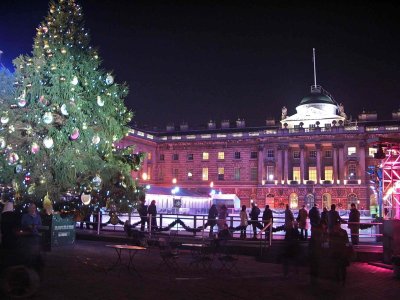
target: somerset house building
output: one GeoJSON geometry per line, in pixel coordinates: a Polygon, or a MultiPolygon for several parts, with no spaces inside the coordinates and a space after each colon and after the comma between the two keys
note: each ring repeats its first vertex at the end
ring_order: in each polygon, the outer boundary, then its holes
{"type": "Polygon", "coordinates": [[[240,203],[248,206],[253,201],[263,208],[266,203],[277,210],[288,204],[295,210],[305,204],[309,207],[316,203],[321,207],[328,207],[332,204],[336,204],[338,209],[348,209],[351,203],[356,203],[359,209],[371,210],[372,214],[377,208],[377,193],[372,184],[370,171],[381,162],[373,157],[378,148],[369,141],[380,138],[400,138],[400,111],[392,112],[392,120],[379,120],[376,113],[361,113],[356,121],[348,122],[343,105],[336,102],[333,97],[320,86],[313,85],[309,94],[301,99],[294,115],[287,115],[287,109],[283,106],[280,121],[266,120],[265,126],[255,127],[246,127],[244,120],[239,119],[233,124],[225,119],[218,124],[214,121],[209,121],[206,128],[201,130],[190,129],[187,124],[181,124],[178,128],[172,125],[167,126],[165,130],[151,131],[135,128],[121,143],[126,146],[132,144],[136,145],[136,151],[142,151],[148,154],[140,173],[134,175],[144,184],[170,188],[176,183],[182,188],[208,193],[212,190],[217,193],[234,194],[240,199],[240,203]]]}

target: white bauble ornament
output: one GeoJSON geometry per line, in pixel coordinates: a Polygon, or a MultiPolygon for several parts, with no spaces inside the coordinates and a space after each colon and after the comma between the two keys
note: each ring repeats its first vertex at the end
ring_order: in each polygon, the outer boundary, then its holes
{"type": "Polygon", "coordinates": [[[61,109],[61,113],[66,116],[68,115],[68,110],[67,112],[66,104],[62,104],[61,109]]]}
{"type": "Polygon", "coordinates": [[[96,145],[100,142],[100,138],[97,134],[93,136],[92,139],[92,143],[96,145]]]}
{"type": "Polygon", "coordinates": [[[105,83],[109,85],[113,84],[114,80],[113,76],[110,74],[108,74],[105,81],[107,82],[105,83]]]}
{"type": "Polygon", "coordinates": [[[0,149],[4,149],[6,145],[6,142],[4,138],[2,137],[0,137],[0,149]]]}
{"type": "Polygon", "coordinates": [[[35,141],[33,144],[32,142],[31,148],[31,152],[34,154],[38,153],[40,149],[40,147],[35,141]]]}
{"type": "Polygon", "coordinates": [[[78,128],[74,128],[72,133],[70,134],[70,138],[71,140],[75,140],[79,138],[80,133],[78,128]]]}
{"type": "Polygon", "coordinates": [[[53,121],[53,116],[51,112],[46,112],[43,117],[43,119],[42,117],[44,123],[47,124],[51,124],[53,121]]]}
{"type": "Polygon", "coordinates": [[[89,205],[91,201],[91,195],[89,194],[82,193],[81,196],[81,200],[84,205],[89,205]]]}
{"type": "Polygon", "coordinates": [[[78,78],[75,76],[74,76],[71,82],[72,85],[77,85],[78,83],[78,78]]]}
{"type": "Polygon", "coordinates": [[[43,143],[45,147],[45,148],[49,149],[53,147],[54,143],[52,138],[50,137],[45,137],[43,141],[43,143]]]}
{"type": "Polygon", "coordinates": [[[25,99],[19,99],[18,104],[19,108],[20,106],[21,108],[26,106],[27,102],[25,99]]]}
{"type": "Polygon", "coordinates": [[[100,96],[97,96],[97,103],[100,107],[104,106],[105,102],[102,100],[100,96]]]}
{"type": "Polygon", "coordinates": [[[7,116],[2,116],[0,119],[1,124],[5,124],[4,125],[8,123],[9,121],[9,117],[7,116]]]}
{"type": "Polygon", "coordinates": [[[86,121],[85,123],[84,121],[82,124],[82,129],[85,130],[88,128],[87,125],[86,121]]]}
{"type": "Polygon", "coordinates": [[[18,166],[17,164],[15,169],[16,173],[18,173],[22,172],[23,168],[22,165],[18,164],[18,166]]]}
{"type": "Polygon", "coordinates": [[[17,154],[13,152],[11,153],[9,153],[8,158],[8,162],[10,165],[14,165],[18,162],[19,158],[18,154],[17,154]]]}
{"type": "Polygon", "coordinates": [[[99,175],[96,175],[92,180],[92,182],[95,187],[99,187],[101,185],[102,181],[102,180],[99,175]]]}

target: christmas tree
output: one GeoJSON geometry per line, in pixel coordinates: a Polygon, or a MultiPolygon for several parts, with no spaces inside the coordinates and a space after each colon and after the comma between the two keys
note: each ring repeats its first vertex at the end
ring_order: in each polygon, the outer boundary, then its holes
{"type": "MultiPolygon", "coordinates": [[[[42,199],[47,195],[54,201],[58,201],[64,192],[89,194],[103,189],[102,194],[115,201],[131,202],[137,193],[137,188],[131,176],[131,171],[139,168],[144,155],[132,155],[132,149],[115,149],[114,144],[128,133],[127,125],[133,115],[125,106],[123,100],[129,91],[126,85],[115,83],[113,74],[102,69],[98,51],[91,47],[88,31],[84,28],[82,10],[75,0],[60,0],[50,3],[49,12],[44,21],[38,27],[31,55],[20,56],[14,60],[16,92],[14,108],[2,112],[2,124],[5,142],[3,156],[9,169],[14,170],[13,185],[21,197],[26,196],[42,199]]],[[[11,178],[2,178],[5,182],[11,178]]]]}

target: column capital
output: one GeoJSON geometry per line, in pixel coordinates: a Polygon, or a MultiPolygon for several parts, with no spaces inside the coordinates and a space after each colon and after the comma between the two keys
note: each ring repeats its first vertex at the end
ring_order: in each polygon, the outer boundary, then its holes
{"type": "Polygon", "coordinates": [[[344,143],[338,142],[336,142],[332,144],[333,146],[333,148],[339,149],[340,148],[344,148],[344,143]]]}
{"type": "Polygon", "coordinates": [[[278,150],[288,150],[289,149],[289,145],[285,144],[279,144],[278,146],[278,150]]]}

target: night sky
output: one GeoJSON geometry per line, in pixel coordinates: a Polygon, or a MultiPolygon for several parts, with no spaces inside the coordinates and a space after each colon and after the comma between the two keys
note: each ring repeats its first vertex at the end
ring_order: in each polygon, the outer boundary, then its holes
{"type": "MultiPolygon", "coordinates": [[[[392,111],[400,107],[400,65],[400,4],[366,1],[343,3],[339,2],[271,1],[267,3],[244,1],[240,4],[225,4],[231,2],[205,1],[172,1],[84,0],[79,2],[83,7],[87,27],[90,31],[93,46],[99,47],[104,69],[113,70],[117,81],[126,81],[131,89],[126,101],[127,106],[135,111],[135,120],[139,126],[163,127],[170,122],[179,123],[186,120],[192,128],[206,124],[209,119],[215,120],[245,118],[247,126],[263,126],[267,117],[279,119],[282,105],[287,106],[289,115],[293,114],[302,97],[308,93],[313,81],[312,48],[317,48],[317,82],[332,94],[337,102],[343,102],[347,114],[356,117],[362,110],[378,112],[379,119],[389,119],[392,111]]],[[[35,29],[48,12],[48,1],[44,0],[1,0],[0,5],[0,49],[4,52],[1,63],[12,69],[12,61],[17,55],[31,52],[35,29]]]]}

